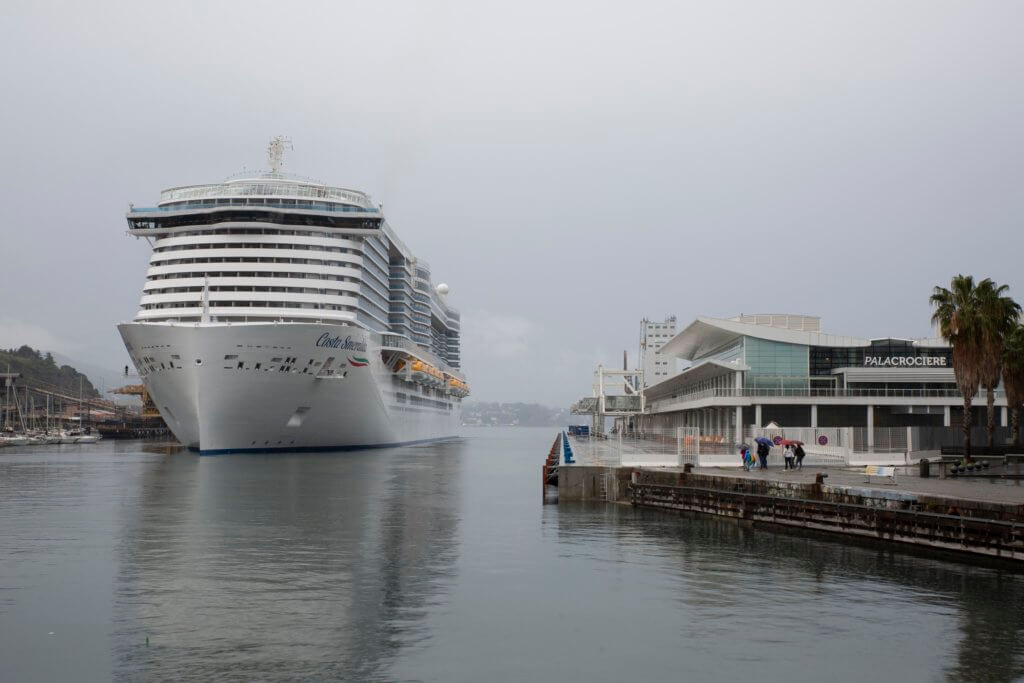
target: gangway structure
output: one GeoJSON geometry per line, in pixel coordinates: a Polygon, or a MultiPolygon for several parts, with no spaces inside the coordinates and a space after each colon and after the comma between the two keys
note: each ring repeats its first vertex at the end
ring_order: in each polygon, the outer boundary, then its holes
{"type": "Polygon", "coordinates": [[[605,417],[623,417],[622,425],[630,425],[629,417],[642,413],[645,408],[643,370],[637,369],[609,370],[599,364],[594,374],[593,396],[582,398],[571,406],[571,414],[592,416],[592,433],[600,438],[604,433],[605,417]]]}

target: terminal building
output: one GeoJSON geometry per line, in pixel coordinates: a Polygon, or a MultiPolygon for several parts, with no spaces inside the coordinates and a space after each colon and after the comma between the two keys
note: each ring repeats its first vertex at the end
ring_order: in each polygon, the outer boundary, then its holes
{"type": "MultiPolygon", "coordinates": [[[[702,432],[741,435],[740,427],[763,427],[772,423],[781,427],[853,427],[956,426],[961,421],[963,400],[955,382],[950,346],[940,338],[911,339],[897,338],[864,339],[822,333],[819,317],[787,314],[757,314],[727,318],[699,317],[658,348],[659,355],[673,363],[679,359],[691,363],[685,370],[664,378],[658,375],[644,388],[644,411],[629,420],[637,430],[699,427],[702,432]]],[[[974,424],[985,424],[984,394],[976,398],[974,424]]],[[[1003,426],[1007,423],[1006,397],[1001,390],[995,395],[1003,426]]]]}

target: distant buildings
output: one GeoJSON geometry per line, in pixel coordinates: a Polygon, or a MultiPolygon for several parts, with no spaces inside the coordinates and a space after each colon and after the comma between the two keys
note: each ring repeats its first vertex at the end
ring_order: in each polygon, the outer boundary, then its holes
{"type": "Polygon", "coordinates": [[[676,364],[674,358],[665,355],[660,352],[661,347],[676,335],[676,315],[666,316],[663,322],[655,322],[644,318],[641,322],[641,332],[639,352],[640,366],[644,372],[644,386],[650,386],[661,381],[676,373],[676,364]]]}

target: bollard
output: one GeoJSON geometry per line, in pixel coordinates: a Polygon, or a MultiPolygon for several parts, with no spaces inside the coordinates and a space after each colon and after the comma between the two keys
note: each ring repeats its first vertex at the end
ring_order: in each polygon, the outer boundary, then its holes
{"type": "Polygon", "coordinates": [[[820,473],[816,473],[815,484],[821,487],[824,483],[824,479],[828,477],[828,474],[820,473]]]}
{"type": "Polygon", "coordinates": [[[683,472],[686,473],[691,473],[693,468],[693,464],[691,463],[685,463],[683,468],[683,472]]]}
{"type": "Polygon", "coordinates": [[[922,478],[928,478],[930,475],[930,463],[928,459],[924,458],[919,461],[919,476],[922,478]]]}

